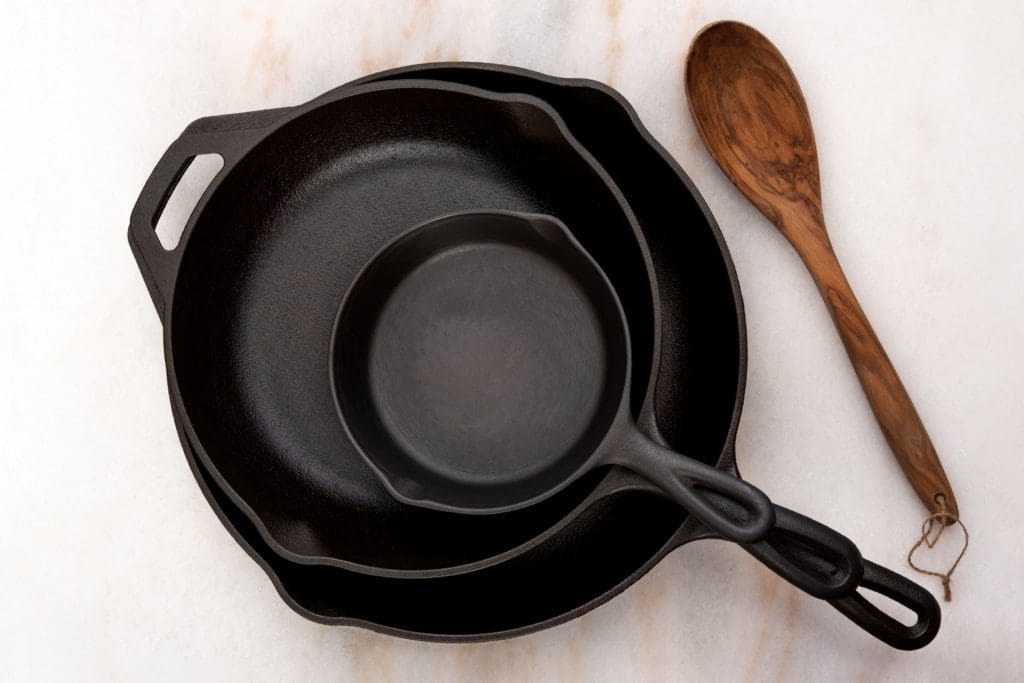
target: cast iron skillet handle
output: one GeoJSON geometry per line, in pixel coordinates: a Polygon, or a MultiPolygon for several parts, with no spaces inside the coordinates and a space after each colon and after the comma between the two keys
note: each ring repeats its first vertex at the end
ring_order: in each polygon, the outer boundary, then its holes
{"type": "Polygon", "coordinates": [[[801,590],[816,598],[829,599],[850,595],[857,587],[863,573],[863,561],[858,548],[850,539],[821,523],[781,506],[775,506],[776,524],[770,535],[760,542],[743,546],[747,551],[777,574],[801,590]]]}
{"type": "Polygon", "coordinates": [[[901,650],[915,650],[923,647],[932,641],[938,632],[941,620],[941,612],[938,602],[928,591],[906,578],[872,562],[863,560],[863,576],[860,582],[860,588],[871,590],[892,599],[913,611],[918,618],[912,626],[905,625],[885,613],[866,599],[858,592],[843,598],[831,600],[830,604],[863,629],[888,645],[901,650]]]}
{"type": "Polygon", "coordinates": [[[178,139],[174,141],[159,160],[145,184],[131,214],[129,229],[129,241],[157,311],[163,319],[186,239],[185,234],[173,250],[164,249],[155,233],[155,227],[162,211],[182,176],[195,157],[204,154],[215,153],[222,157],[223,166],[210,184],[210,188],[220,181],[231,165],[250,147],[261,127],[282,117],[285,110],[269,110],[258,112],[210,117],[198,120],[189,125],[178,139]]]}
{"type": "MultiPolygon", "coordinates": [[[[828,599],[848,596],[856,590],[863,572],[862,557],[856,545],[842,534],[812,519],[781,506],[774,505],[775,523],[769,535],[760,541],[741,545],[744,549],[781,577],[799,589],[816,598],[828,599]]],[[[711,491],[707,496],[725,514],[731,516],[743,515],[744,511],[732,500],[711,491]]]]}
{"type": "Polygon", "coordinates": [[[752,543],[765,537],[772,528],[775,520],[773,506],[765,494],[740,478],[666,448],[651,440],[634,428],[627,444],[613,458],[613,462],[633,470],[651,481],[667,496],[678,503],[709,528],[724,538],[740,543],[752,543]],[[732,505],[725,506],[717,504],[717,499],[724,499],[732,505]]]}
{"type": "MultiPolygon", "coordinates": [[[[938,603],[928,591],[902,576],[862,558],[858,549],[849,539],[826,526],[786,508],[775,506],[776,524],[770,535],[758,543],[743,545],[745,549],[786,580],[812,596],[829,600],[832,605],[863,629],[893,647],[909,650],[924,647],[936,636],[941,615],[938,603]],[[913,626],[906,626],[889,616],[857,592],[861,588],[875,591],[896,601],[915,612],[917,620],[913,626]]],[[[733,514],[742,513],[733,501],[711,493],[719,506],[733,514]]]]}

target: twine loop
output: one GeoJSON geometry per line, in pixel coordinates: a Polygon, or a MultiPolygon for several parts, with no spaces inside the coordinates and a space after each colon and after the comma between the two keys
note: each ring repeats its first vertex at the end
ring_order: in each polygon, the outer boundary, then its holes
{"type": "Polygon", "coordinates": [[[923,523],[921,536],[909,551],[907,561],[912,568],[920,573],[940,578],[944,591],[944,601],[951,602],[951,593],[950,584],[952,575],[966,551],[969,541],[968,531],[959,518],[948,511],[945,504],[945,497],[942,493],[935,495],[935,500],[939,507],[938,511],[925,519],[923,523]],[[944,573],[926,569],[914,564],[913,557],[916,550],[923,544],[932,549],[938,541],[946,527],[955,523],[960,526],[964,534],[963,546],[959,554],[948,570],[944,573]],[[933,538],[931,533],[937,522],[939,527],[933,538]]]}

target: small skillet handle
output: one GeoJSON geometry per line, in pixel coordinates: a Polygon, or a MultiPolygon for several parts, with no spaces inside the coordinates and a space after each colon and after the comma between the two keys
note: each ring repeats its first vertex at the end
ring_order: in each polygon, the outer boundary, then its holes
{"type": "Polygon", "coordinates": [[[858,587],[876,592],[889,598],[912,610],[917,616],[916,622],[910,626],[905,625],[885,613],[861,595],[859,591],[843,598],[831,600],[830,604],[863,629],[888,645],[901,650],[915,650],[923,647],[932,641],[937,634],[941,623],[941,612],[938,602],[927,590],[902,576],[865,559],[863,576],[858,587]]]}
{"type": "Polygon", "coordinates": [[[633,427],[629,440],[609,461],[627,467],[656,485],[662,493],[679,504],[706,526],[725,539],[741,543],[753,543],[765,537],[772,528],[775,518],[771,502],[763,492],[738,477],[663,447],[633,427]]]}
{"type": "Polygon", "coordinates": [[[183,235],[177,246],[170,250],[164,249],[155,233],[155,226],[168,200],[193,159],[198,155],[214,153],[222,157],[223,166],[210,183],[210,188],[221,180],[232,164],[248,150],[264,127],[281,118],[288,110],[279,109],[203,118],[191,123],[162,155],[147,180],[131,213],[128,235],[130,245],[158,313],[163,321],[187,235],[183,235]]]}

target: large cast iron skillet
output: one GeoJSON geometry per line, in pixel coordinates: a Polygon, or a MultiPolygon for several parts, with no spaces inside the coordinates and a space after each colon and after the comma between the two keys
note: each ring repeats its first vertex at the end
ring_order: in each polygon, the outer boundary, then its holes
{"type": "Polygon", "coordinates": [[[596,472],[542,505],[488,519],[411,508],[394,500],[360,458],[337,420],[326,369],[333,321],[340,300],[359,268],[387,240],[413,225],[441,214],[477,208],[553,213],[576,227],[576,236],[608,273],[628,309],[630,331],[637,339],[635,363],[644,369],[630,387],[633,407],[642,403],[655,367],[656,326],[653,272],[635,221],[610,178],[570,134],[550,106],[530,96],[498,94],[438,81],[365,85],[335,91],[294,109],[198,120],[164,153],[134,209],[130,237],[165,325],[165,349],[172,400],[209,472],[281,555],[296,561],[318,562],[385,575],[426,575],[466,571],[533,541],[566,517],[608,472],[596,472]],[[224,167],[197,206],[176,250],[161,249],[152,227],[177,178],[194,155],[210,151],[225,157],[224,167]]]}
{"type": "MultiPolygon", "coordinates": [[[[645,493],[649,486],[626,472],[605,479],[579,511],[548,532],[531,550],[498,566],[466,575],[435,579],[386,579],[333,568],[292,563],[274,553],[251,522],[218,487],[192,450],[185,428],[179,424],[179,434],[202,489],[232,534],[266,570],[287,602],[301,614],[324,623],[357,625],[409,637],[442,640],[481,640],[522,634],[567,620],[603,603],[635,581],[670,550],[692,540],[709,537],[709,533],[664,499],[645,493]]],[[[737,282],[716,225],[686,176],[643,127],[626,101],[611,89],[594,82],[556,79],[515,69],[485,65],[449,64],[409,67],[369,78],[401,78],[406,75],[457,80],[497,90],[522,91],[540,95],[557,106],[586,145],[616,174],[641,221],[645,238],[652,247],[666,326],[654,404],[662,434],[670,445],[734,471],[733,441],[742,399],[745,359],[742,313],[737,282]]],[[[899,640],[906,634],[893,632],[883,639],[899,647],[920,647],[923,640],[899,640]]],[[[842,601],[847,611],[870,610],[857,596],[842,601]]],[[[657,434],[652,411],[643,414],[649,433],[657,434]]]]}

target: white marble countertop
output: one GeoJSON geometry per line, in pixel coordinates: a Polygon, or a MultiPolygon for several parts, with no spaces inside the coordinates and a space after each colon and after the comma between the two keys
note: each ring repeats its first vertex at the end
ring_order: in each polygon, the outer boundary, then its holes
{"type": "MultiPolygon", "coordinates": [[[[8,680],[489,680],[1021,680],[1024,676],[1024,558],[1015,508],[1024,485],[1024,266],[1024,192],[1019,188],[1024,145],[1024,6],[1016,2],[752,2],[697,0],[574,2],[387,1],[307,2],[45,3],[13,1],[0,10],[4,227],[0,235],[0,500],[5,525],[0,537],[0,669],[8,680]],[[801,80],[816,127],[828,218],[836,251],[940,451],[972,535],[937,641],[921,652],[899,653],[860,633],[830,608],[805,597],[727,544],[700,544],[672,554],[627,592],[578,620],[528,637],[477,645],[426,644],[308,622],[287,609],[262,571],[240,550],[208,508],[181,456],[167,401],[159,325],[124,238],[129,211],[146,176],[165,147],[189,121],[200,116],[299,103],[356,76],[383,68],[427,60],[482,60],[607,81],[630,98],[642,118],[693,178],[717,217],[735,259],[745,298],[752,357],[738,451],[744,473],[773,497],[845,531],[872,559],[901,571],[923,513],[881,437],[817,293],[794,252],[725,180],[701,146],[688,114],[681,82],[683,55],[695,31],[720,17],[746,20],[775,40],[801,80]]],[[[953,553],[951,537],[936,552],[953,553]]]]}

